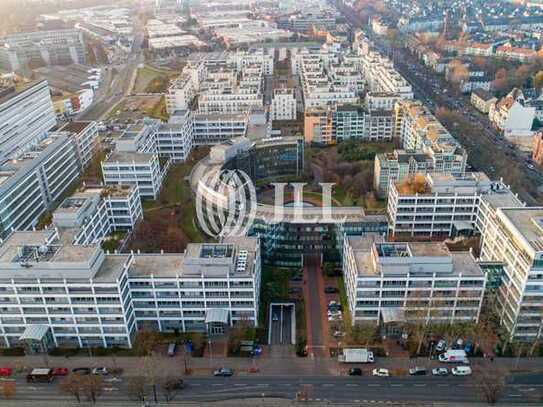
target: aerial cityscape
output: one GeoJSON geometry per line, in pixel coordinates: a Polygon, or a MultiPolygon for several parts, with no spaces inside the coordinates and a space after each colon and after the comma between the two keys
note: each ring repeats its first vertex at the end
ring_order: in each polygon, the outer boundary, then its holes
{"type": "Polygon", "coordinates": [[[382,406],[543,406],[543,0],[0,0],[0,406],[382,406]]]}

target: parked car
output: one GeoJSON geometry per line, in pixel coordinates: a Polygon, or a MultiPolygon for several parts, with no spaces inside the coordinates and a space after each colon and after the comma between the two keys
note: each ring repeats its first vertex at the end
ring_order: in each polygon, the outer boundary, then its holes
{"type": "Polygon", "coordinates": [[[0,376],[4,377],[11,376],[12,372],[12,368],[8,367],[1,367],[0,370],[0,376]]]}
{"type": "Polygon", "coordinates": [[[272,321],[279,321],[279,316],[277,314],[273,314],[272,319],[272,321]]]}
{"type": "Polygon", "coordinates": [[[229,368],[226,368],[222,367],[220,368],[215,370],[213,373],[214,376],[223,377],[228,377],[233,375],[233,370],[229,368]]]}
{"type": "Polygon", "coordinates": [[[348,375],[351,376],[361,376],[362,374],[362,369],[358,368],[350,368],[348,372],[348,375]]]}
{"type": "Polygon", "coordinates": [[[97,367],[92,369],[92,374],[97,375],[102,375],[104,376],[109,374],[109,373],[106,367],[97,367]]]}
{"type": "Polygon", "coordinates": [[[295,275],[290,278],[291,281],[301,281],[303,280],[303,276],[301,275],[295,275]]]}
{"type": "Polygon", "coordinates": [[[336,330],[333,334],[333,336],[336,338],[344,337],[346,334],[345,332],[337,330],[337,332],[336,330]]]}
{"type": "Polygon", "coordinates": [[[68,368],[58,367],[52,369],[52,374],[55,376],[64,376],[68,375],[69,371],[69,369],[68,368]]]}
{"type": "Polygon", "coordinates": [[[303,290],[302,289],[301,287],[290,287],[288,291],[289,294],[301,294],[303,290]]]}
{"type": "Polygon", "coordinates": [[[452,375],[457,376],[467,376],[472,374],[472,370],[471,367],[467,366],[457,366],[451,369],[451,371],[452,375]]]}
{"type": "Polygon", "coordinates": [[[437,350],[435,351],[442,352],[446,350],[446,348],[447,344],[445,340],[441,339],[437,344],[435,349],[437,350]]]}
{"type": "Polygon", "coordinates": [[[328,286],[326,288],[325,286],[324,292],[328,294],[338,293],[339,291],[336,287],[328,286]]]}
{"type": "Polygon", "coordinates": [[[91,373],[91,369],[87,367],[80,367],[72,369],[72,373],[80,375],[88,375],[91,373]]]}
{"type": "Polygon", "coordinates": [[[372,371],[373,376],[384,377],[388,377],[390,376],[389,371],[388,369],[384,368],[377,368],[372,371]]]}
{"type": "Polygon", "coordinates": [[[414,367],[409,369],[409,374],[412,375],[426,375],[426,369],[422,367],[414,367]]]}
{"type": "Polygon", "coordinates": [[[435,368],[433,369],[432,370],[432,374],[435,376],[448,376],[449,372],[447,368],[435,368]]]}
{"type": "Polygon", "coordinates": [[[167,354],[170,358],[171,357],[175,356],[176,352],[176,343],[170,343],[168,346],[167,354]]]}

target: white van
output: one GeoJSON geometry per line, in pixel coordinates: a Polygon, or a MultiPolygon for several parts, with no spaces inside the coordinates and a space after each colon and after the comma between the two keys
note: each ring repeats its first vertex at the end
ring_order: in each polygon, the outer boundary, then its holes
{"type": "Polygon", "coordinates": [[[457,366],[453,368],[452,367],[451,371],[454,376],[467,376],[472,374],[472,370],[471,367],[467,366],[457,366]]]}
{"type": "Polygon", "coordinates": [[[445,363],[460,363],[469,364],[469,360],[465,351],[463,350],[455,350],[449,349],[444,353],[439,355],[439,361],[445,363]]]}

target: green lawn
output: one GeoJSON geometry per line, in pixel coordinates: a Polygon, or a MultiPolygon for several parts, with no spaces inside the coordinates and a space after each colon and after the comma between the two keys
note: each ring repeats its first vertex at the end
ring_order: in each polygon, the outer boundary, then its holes
{"type": "Polygon", "coordinates": [[[160,69],[146,65],[144,67],[138,69],[133,91],[136,93],[161,93],[165,91],[169,84],[169,80],[175,73],[171,71],[160,69]]]}

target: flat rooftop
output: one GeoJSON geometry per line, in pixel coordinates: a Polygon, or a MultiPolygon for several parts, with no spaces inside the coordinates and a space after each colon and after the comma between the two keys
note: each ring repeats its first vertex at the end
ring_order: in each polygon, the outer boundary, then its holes
{"type": "Polygon", "coordinates": [[[543,251],[543,207],[525,207],[521,208],[502,208],[498,209],[498,216],[503,216],[509,221],[521,236],[529,247],[535,252],[539,252],[543,251]]]}
{"type": "Polygon", "coordinates": [[[128,152],[114,151],[106,158],[105,163],[129,163],[133,162],[138,163],[149,163],[155,154],[150,153],[128,152]]]}

